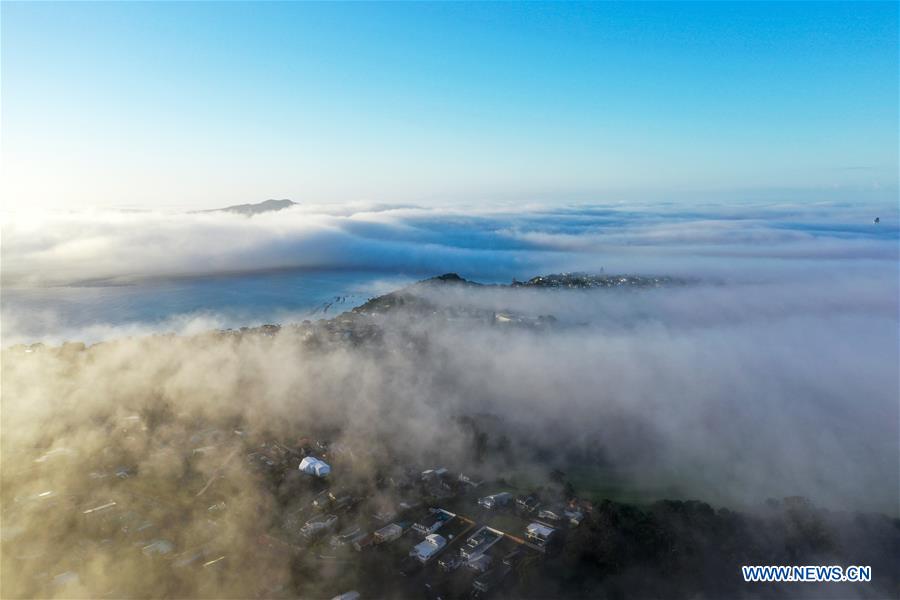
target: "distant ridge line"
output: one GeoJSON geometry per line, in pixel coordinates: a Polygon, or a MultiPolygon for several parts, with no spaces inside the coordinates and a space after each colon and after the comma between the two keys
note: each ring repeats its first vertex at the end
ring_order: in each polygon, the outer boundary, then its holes
{"type": "Polygon", "coordinates": [[[299,204],[289,199],[270,199],[262,202],[246,204],[234,205],[222,208],[193,211],[195,213],[204,213],[227,212],[249,216],[268,212],[272,212],[286,209],[299,204]]]}

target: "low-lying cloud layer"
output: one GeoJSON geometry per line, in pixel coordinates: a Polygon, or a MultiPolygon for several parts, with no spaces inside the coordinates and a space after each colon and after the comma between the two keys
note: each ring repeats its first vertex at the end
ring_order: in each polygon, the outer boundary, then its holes
{"type": "MultiPolygon", "coordinates": [[[[674,288],[574,291],[444,286],[423,292],[439,311],[464,309],[467,318],[430,317],[400,309],[364,319],[383,334],[361,345],[343,340],[340,323],[331,338],[317,339],[316,326],[287,327],[275,335],[154,336],[58,350],[7,351],[3,360],[3,529],[16,550],[6,563],[10,594],[69,595],[167,593],[190,597],[249,596],[266,583],[259,569],[279,570],[276,580],[292,577],[285,557],[261,560],[258,537],[278,527],[286,509],[312,499],[294,488],[273,489],[260,482],[243,459],[244,437],[231,433],[238,427],[252,443],[325,435],[344,450],[333,460],[335,485],[359,488],[372,503],[392,500],[375,482],[398,466],[422,469],[434,464],[544,486],[554,469],[577,475],[577,492],[585,497],[697,498],[745,510],[757,510],[767,498],[801,495],[833,510],[897,512],[897,316],[888,299],[897,293],[894,283],[868,284],[868,301],[849,292],[863,281],[850,275],[847,288],[832,281],[791,285],[697,283],[674,288]],[[228,570],[215,576],[148,562],[128,545],[151,546],[156,539],[172,544],[179,561],[197,551],[228,556],[228,570]],[[499,310],[526,318],[554,313],[558,321],[538,328],[492,324],[472,314],[490,315],[499,310]],[[117,502],[115,528],[148,526],[146,533],[95,533],[110,524],[87,511],[117,502]],[[474,419],[487,434],[487,456],[474,454],[472,434],[459,417],[474,419]],[[77,587],[56,580],[65,573],[78,573],[77,587]],[[220,501],[227,507],[210,522],[210,509],[220,501]]],[[[321,589],[333,591],[326,576],[310,575],[321,589]]]]}
{"type": "MultiPolygon", "coordinates": [[[[471,210],[379,205],[333,206],[296,205],[284,210],[248,216],[218,212],[192,213],[119,211],[7,215],[2,222],[2,333],[4,345],[34,341],[94,340],[158,330],[196,331],[208,326],[229,327],[307,319],[337,296],[352,304],[405,283],[450,270],[479,281],[504,282],[543,273],[563,271],[654,273],[734,281],[798,281],[813,278],[844,278],[848,275],[896,278],[891,265],[898,261],[898,216],[897,207],[827,203],[805,204],[657,206],[619,205],[548,208],[539,206],[471,210]]],[[[864,283],[855,289],[863,297],[868,289],[864,283]]]]}
{"type": "MultiPolygon", "coordinates": [[[[246,443],[230,433],[238,427],[254,441],[324,435],[345,450],[335,461],[335,479],[359,487],[374,505],[382,499],[374,482],[397,465],[477,468],[488,478],[505,476],[541,486],[555,469],[580,476],[578,494],[600,498],[617,488],[623,496],[697,498],[750,511],[770,497],[801,495],[832,509],[897,514],[899,469],[897,215],[883,215],[879,226],[861,209],[831,206],[821,210],[781,207],[658,214],[609,208],[477,214],[403,207],[340,214],[300,209],[258,216],[122,214],[113,219],[68,216],[36,225],[16,223],[4,231],[3,265],[5,285],[66,284],[88,280],[128,282],[137,278],[285,267],[356,268],[402,272],[459,270],[494,280],[546,270],[640,271],[690,276],[688,285],[626,291],[443,286],[421,292],[437,307],[470,309],[466,318],[447,318],[395,310],[367,318],[383,333],[372,343],[350,343],[339,329],[328,340],[318,340],[315,325],[283,328],[276,336],[199,333],[119,339],[91,347],[3,353],[2,474],[4,549],[15,543],[16,555],[4,558],[5,589],[14,595],[141,595],[140,589],[186,597],[257,594],[261,580],[244,576],[264,568],[288,574],[290,563],[261,559],[256,542],[289,501],[257,480],[245,461],[226,459],[246,443]],[[193,571],[158,570],[117,542],[96,542],[89,510],[112,502],[152,525],[152,538],[134,533],[123,545],[167,539],[181,558],[200,547],[229,548],[229,570],[202,579],[193,571]],[[506,326],[473,315],[498,313],[557,319],[538,328],[506,326]],[[493,452],[480,459],[472,454],[473,438],[460,416],[483,422],[493,452]],[[210,525],[209,508],[221,500],[229,508],[210,525]],[[211,501],[196,499],[209,480],[211,501]],[[75,584],[54,579],[77,571],[75,584]],[[210,429],[229,434],[207,442],[210,429]],[[125,482],[115,475],[122,465],[128,469],[125,482]]],[[[15,308],[4,303],[4,325],[15,308]]]]}
{"type": "MultiPolygon", "coordinates": [[[[702,206],[689,209],[621,206],[475,210],[380,206],[336,207],[303,205],[250,217],[228,213],[99,212],[9,216],[3,224],[3,284],[10,285],[133,281],[140,278],[214,274],[281,269],[362,269],[425,273],[457,271],[479,278],[553,270],[662,268],[684,271],[697,270],[696,258],[848,259],[897,260],[897,207],[882,207],[881,224],[874,226],[875,207],[830,204],[796,206],[790,204],[733,208],[702,206]]],[[[724,268],[710,260],[701,266],[724,268]]]]}

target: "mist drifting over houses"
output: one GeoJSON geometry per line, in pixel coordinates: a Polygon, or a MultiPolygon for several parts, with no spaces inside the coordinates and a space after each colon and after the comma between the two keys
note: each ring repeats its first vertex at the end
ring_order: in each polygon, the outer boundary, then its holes
{"type": "Polygon", "coordinates": [[[361,600],[563,600],[876,599],[900,597],[900,115],[900,4],[893,2],[5,2],[0,10],[0,599],[361,600]]]}
{"type": "MultiPolygon", "coordinates": [[[[795,548],[766,510],[783,498],[803,497],[827,513],[812,513],[829,541],[811,555],[846,561],[862,552],[843,523],[856,513],[882,513],[864,526],[896,540],[898,488],[897,212],[884,211],[876,227],[869,209],[846,205],[756,206],[739,211],[708,206],[665,213],[607,206],[504,212],[381,206],[333,209],[297,206],[262,214],[129,212],[93,216],[66,214],[3,225],[3,456],[4,594],[19,596],[175,595],[183,597],[330,596],[360,582],[339,566],[298,547],[289,518],[305,518],[317,491],[295,471],[274,483],[259,474],[250,458],[275,441],[293,449],[324,439],[331,480],[357,500],[353,514],[374,515],[410,496],[396,481],[434,465],[477,476],[496,488],[541,489],[545,496],[576,494],[597,512],[583,532],[603,521],[603,499],[641,503],[697,499],[759,518],[760,548],[795,548]],[[231,316],[174,312],[138,322],[67,322],[72,305],[46,296],[89,285],[127,294],[160,279],[223,276],[240,291],[243,278],[256,271],[304,272],[312,268],[374,272],[365,289],[376,301],[336,304],[331,313],[241,332],[231,316]],[[646,277],[653,285],[589,288],[495,284],[558,271],[591,271],[614,283],[619,273],[646,277]],[[49,346],[30,345],[42,319],[69,336],[47,338],[49,346]],[[449,278],[404,288],[412,280],[452,270],[486,286],[449,278]],[[45,299],[41,312],[28,309],[29,293],[45,299]],[[95,345],[80,345],[79,332],[96,334],[95,345]]],[[[625,585],[636,574],[663,585],[639,560],[601,585],[625,585]]],[[[388,577],[373,587],[379,595],[404,597],[388,577]]],[[[701,586],[682,589],[709,594],[728,589],[701,586]]]]}

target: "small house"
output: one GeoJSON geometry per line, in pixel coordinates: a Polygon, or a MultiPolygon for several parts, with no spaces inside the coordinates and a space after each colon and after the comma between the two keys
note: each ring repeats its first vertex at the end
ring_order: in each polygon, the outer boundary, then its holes
{"type": "Polygon", "coordinates": [[[395,523],[392,523],[374,532],[374,543],[378,544],[392,541],[399,538],[403,533],[403,527],[395,523]]]}
{"type": "Polygon", "coordinates": [[[526,527],[526,539],[541,548],[544,548],[554,535],[557,530],[541,522],[533,522],[526,527]]]}
{"type": "Polygon", "coordinates": [[[414,524],[413,529],[418,532],[425,535],[432,534],[439,530],[445,524],[454,518],[455,514],[442,509],[432,509],[429,515],[414,524]]]}
{"type": "Polygon", "coordinates": [[[503,492],[494,494],[478,499],[478,504],[487,509],[494,509],[505,506],[512,500],[512,495],[507,492],[503,492]]]}
{"type": "Polygon", "coordinates": [[[322,478],[323,478],[329,475],[331,471],[331,467],[323,461],[313,456],[307,456],[302,459],[299,466],[299,470],[307,474],[322,478]]]}
{"type": "Polygon", "coordinates": [[[427,562],[447,546],[447,540],[442,536],[438,534],[431,534],[426,537],[424,541],[418,544],[411,550],[410,555],[417,559],[423,564],[427,562]]]}

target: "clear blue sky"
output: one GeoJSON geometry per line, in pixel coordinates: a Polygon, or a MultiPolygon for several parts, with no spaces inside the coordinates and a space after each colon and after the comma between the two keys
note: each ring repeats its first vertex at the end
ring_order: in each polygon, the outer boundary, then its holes
{"type": "Polygon", "coordinates": [[[49,3],[2,2],[2,137],[4,206],[211,206],[281,197],[314,202],[373,201],[389,202],[608,201],[638,197],[666,199],[710,195],[737,200],[760,194],[803,197],[893,198],[898,186],[898,3],[582,4],[49,3]]]}

